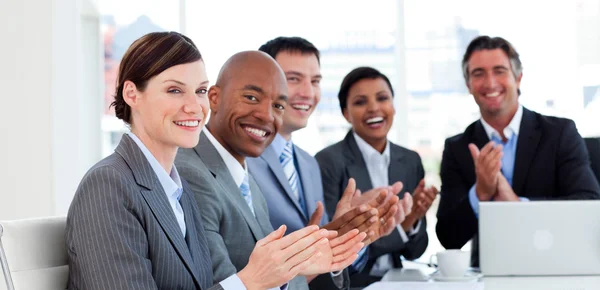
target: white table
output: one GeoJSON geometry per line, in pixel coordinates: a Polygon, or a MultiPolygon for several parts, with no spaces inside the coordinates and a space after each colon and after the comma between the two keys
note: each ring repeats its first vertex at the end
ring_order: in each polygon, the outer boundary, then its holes
{"type": "MultiPolygon", "coordinates": [[[[551,277],[483,277],[480,281],[483,285],[483,289],[488,290],[523,289],[530,290],[600,290],[600,276],[553,276],[551,277]]],[[[429,289],[457,289],[451,286],[452,282],[435,282],[431,281],[419,282],[405,282],[406,277],[403,277],[401,269],[392,269],[384,277],[381,283],[376,283],[364,289],[366,290],[411,289],[426,289],[421,287],[414,283],[426,283],[429,289]]],[[[425,273],[433,272],[430,268],[429,272],[425,271],[425,273]]],[[[472,287],[475,289],[482,287],[472,287]]],[[[470,282],[474,284],[478,282],[470,282]]]]}

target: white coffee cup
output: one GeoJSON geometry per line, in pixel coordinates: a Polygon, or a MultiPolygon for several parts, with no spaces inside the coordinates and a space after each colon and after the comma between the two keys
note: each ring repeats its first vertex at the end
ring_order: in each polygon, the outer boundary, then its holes
{"type": "Polygon", "coordinates": [[[466,251],[456,250],[445,250],[431,256],[430,260],[430,264],[433,264],[433,258],[436,257],[437,261],[438,269],[441,275],[445,277],[460,277],[464,276],[469,267],[470,257],[470,252],[466,251]]]}

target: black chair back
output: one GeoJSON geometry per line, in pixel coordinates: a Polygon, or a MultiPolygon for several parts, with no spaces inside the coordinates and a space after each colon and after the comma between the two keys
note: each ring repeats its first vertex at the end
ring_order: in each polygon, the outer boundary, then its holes
{"type": "Polygon", "coordinates": [[[591,164],[592,169],[598,181],[600,182],[600,137],[595,137],[591,138],[584,138],[585,143],[587,147],[589,153],[591,164]]]}

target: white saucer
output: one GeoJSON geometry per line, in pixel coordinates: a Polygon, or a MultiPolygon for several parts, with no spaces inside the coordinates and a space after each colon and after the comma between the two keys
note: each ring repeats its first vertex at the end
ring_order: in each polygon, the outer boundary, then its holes
{"type": "Polygon", "coordinates": [[[454,277],[448,277],[442,276],[440,272],[439,271],[432,274],[431,277],[433,280],[443,282],[462,282],[475,281],[482,277],[482,273],[474,272],[470,271],[466,272],[464,276],[454,277]]]}

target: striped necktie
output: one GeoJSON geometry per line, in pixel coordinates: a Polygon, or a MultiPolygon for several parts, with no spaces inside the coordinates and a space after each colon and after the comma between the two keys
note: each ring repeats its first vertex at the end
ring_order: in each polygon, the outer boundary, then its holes
{"type": "Polygon", "coordinates": [[[244,179],[241,185],[240,184],[240,189],[241,193],[249,207],[254,216],[255,215],[253,206],[252,202],[252,198],[249,186],[248,174],[246,173],[244,177],[244,179]]]}
{"type": "Polygon", "coordinates": [[[297,172],[294,164],[293,155],[292,142],[288,141],[280,157],[280,162],[282,166],[283,170],[286,175],[293,194],[299,201],[298,184],[299,181],[297,172]]]}

